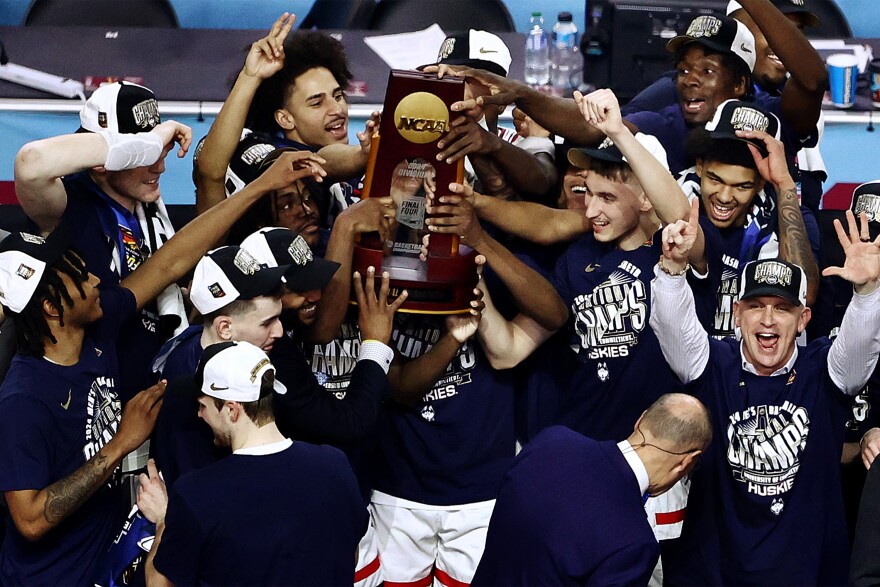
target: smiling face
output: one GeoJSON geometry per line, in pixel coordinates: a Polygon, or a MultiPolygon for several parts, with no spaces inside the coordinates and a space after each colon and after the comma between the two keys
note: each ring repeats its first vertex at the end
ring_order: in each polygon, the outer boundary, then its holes
{"type": "Polygon", "coordinates": [[[586,180],[587,193],[585,197],[586,215],[591,222],[594,237],[598,242],[615,243],[621,250],[632,250],[645,243],[647,235],[640,229],[643,213],[650,210],[650,205],[635,181],[624,182],[610,179],[590,171],[586,180]]]}
{"type": "Polygon", "coordinates": [[[741,166],[710,161],[697,161],[697,172],[701,179],[701,196],[704,209],[712,223],[719,228],[738,227],[744,225],[749,210],[755,197],[765,185],[757,170],[741,166]]]}
{"type": "Polygon", "coordinates": [[[796,336],[805,329],[812,313],[809,308],[793,304],[784,298],[775,296],[756,296],[734,302],[734,313],[736,324],[741,330],[744,356],[755,368],[760,375],[771,375],[786,364],[794,352],[796,336]]]}
{"type": "Polygon", "coordinates": [[[119,171],[105,171],[98,174],[99,184],[104,183],[107,188],[108,194],[129,210],[134,210],[135,203],[152,203],[160,198],[159,177],[166,171],[165,160],[173,145],[167,145],[158,161],[152,165],[119,171]]]}
{"type": "Polygon", "coordinates": [[[728,99],[739,98],[745,94],[745,80],[735,80],[731,69],[724,64],[722,56],[711,51],[707,54],[705,48],[698,43],[690,43],[685,49],[677,65],[676,85],[679,97],[679,102],[686,124],[693,126],[703,125],[711,119],[719,105],[728,99]]]}
{"type": "Polygon", "coordinates": [[[276,112],[276,119],[288,138],[313,147],[321,147],[332,144],[348,144],[348,106],[344,90],[336,80],[328,69],[320,66],[309,70],[297,77],[286,98],[283,109],[276,112]]]}
{"type": "MultiPolygon", "coordinates": [[[[764,88],[776,88],[784,84],[786,80],[786,68],[769,45],[766,38],[752,18],[742,9],[732,13],[734,17],[748,28],[755,38],[756,62],[753,74],[755,81],[764,88]]],[[[784,15],[800,29],[804,29],[804,19],[796,13],[784,15]]]]}

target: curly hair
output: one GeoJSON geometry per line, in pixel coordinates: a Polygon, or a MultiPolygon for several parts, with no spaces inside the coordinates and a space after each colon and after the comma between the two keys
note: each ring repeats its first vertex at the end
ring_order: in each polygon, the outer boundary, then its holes
{"type": "Polygon", "coordinates": [[[352,77],[342,43],[325,33],[318,31],[297,31],[284,42],[284,67],[261,84],[254,97],[246,119],[246,126],[252,130],[276,134],[281,130],[274,118],[275,111],[284,107],[285,102],[292,92],[297,78],[304,73],[315,68],[326,68],[342,88],[346,89],[352,77]]]}
{"type": "Polygon", "coordinates": [[[16,317],[17,349],[21,354],[41,358],[45,352],[45,341],[47,337],[53,344],[58,342],[53,335],[43,311],[43,301],[48,301],[58,311],[59,325],[64,326],[64,304],[73,305],[71,294],[62,279],[62,274],[67,275],[74,283],[82,300],[86,297],[82,284],[88,280],[89,273],[83,260],[74,251],[68,250],[63,256],[47,268],[29,302],[16,317]]]}

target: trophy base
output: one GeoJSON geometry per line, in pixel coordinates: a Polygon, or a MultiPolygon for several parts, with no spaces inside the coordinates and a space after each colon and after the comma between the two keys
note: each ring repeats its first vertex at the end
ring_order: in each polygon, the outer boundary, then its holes
{"type": "Polygon", "coordinates": [[[415,257],[385,256],[383,251],[356,245],[354,249],[353,268],[365,276],[369,266],[380,267],[390,275],[389,299],[393,299],[405,289],[408,293],[408,298],[398,311],[406,313],[437,314],[458,314],[470,311],[470,302],[474,299],[473,291],[478,281],[475,262],[476,252],[471,250],[468,254],[451,257],[435,257],[426,262],[415,257]]]}

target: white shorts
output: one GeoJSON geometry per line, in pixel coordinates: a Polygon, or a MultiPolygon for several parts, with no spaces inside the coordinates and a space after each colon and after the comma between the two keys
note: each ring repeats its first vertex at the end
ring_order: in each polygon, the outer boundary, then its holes
{"type": "Polygon", "coordinates": [[[472,579],[484,550],[487,531],[495,500],[452,506],[432,506],[398,498],[379,492],[373,492],[371,507],[376,524],[385,583],[386,587],[426,587],[433,584],[437,587],[466,587],[472,579]]]}
{"type": "Polygon", "coordinates": [[[379,553],[379,543],[371,507],[367,509],[371,512],[367,530],[365,534],[360,541],[358,547],[358,561],[354,577],[354,587],[376,587],[382,583],[384,578],[379,553]]]}
{"type": "Polygon", "coordinates": [[[675,539],[680,537],[685,516],[690,486],[690,478],[686,476],[681,479],[666,492],[656,497],[649,498],[645,505],[646,513],[652,529],[657,540],[675,539]]]}

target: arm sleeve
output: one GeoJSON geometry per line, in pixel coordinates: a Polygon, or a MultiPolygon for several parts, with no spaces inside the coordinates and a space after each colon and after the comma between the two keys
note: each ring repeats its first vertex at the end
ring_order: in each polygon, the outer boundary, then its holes
{"type": "Polygon", "coordinates": [[[313,435],[329,442],[349,442],[364,438],[374,430],[380,405],[388,390],[386,367],[376,360],[367,358],[362,354],[352,372],[351,379],[344,398],[338,399],[317,382],[307,362],[293,341],[282,345],[277,343],[271,357],[280,381],[288,388],[287,393],[275,396],[275,411],[279,426],[285,435],[313,435]]]}
{"type": "Polygon", "coordinates": [[[880,351],[880,287],[869,295],[854,294],[845,314],[837,336],[833,343],[828,355],[828,371],[833,383],[847,395],[855,395],[869,379],[876,365],[880,351]]]}
{"type": "Polygon", "coordinates": [[[697,317],[693,295],[684,277],[673,277],[661,271],[658,264],[655,268],[655,277],[652,281],[652,303],[650,324],[656,335],[667,363],[684,384],[695,380],[704,372],[709,360],[710,346],[707,333],[701,325],[697,317]]]}
{"type": "Polygon", "coordinates": [[[51,479],[52,473],[53,440],[51,433],[54,425],[43,406],[16,393],[0,403],[0,491],[43,489],[57,479],[51,479]]]}

